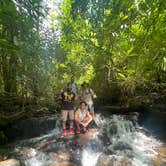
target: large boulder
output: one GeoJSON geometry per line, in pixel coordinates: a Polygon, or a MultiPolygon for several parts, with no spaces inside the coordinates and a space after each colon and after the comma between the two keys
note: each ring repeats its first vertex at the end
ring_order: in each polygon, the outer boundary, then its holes
{"type": "Polygon", "coordinates": [[[96,166],[114,166],[114,159],[109,157],[108,155],[102,154],[101,154],[98,159],[96,166]]]}
{"type": "Polygon", "coordinates": [[[15,159],[7,159],[9,160],[5,160],[0,162],[0,166],[21,166],[19,161],[15,159]]]}
{"type": "Polygon", "coordinates": [[[165,166],[166,164],[166,146],[162,146],[164,147],[158,147],[154,148],[155,152],[157,152],[158,155],[154,158],[153,162],[154,166],[165,166]]]}
{"type": "Polygon", "coordinates": [[[72,154],[69,152],[61,151],[57,151],[59,152],[53,153],[50,154],[50,158],[49,158],[51,162],[49,166],[77,166],[69,160],[73,159],[72,158],[72,154]]]}
{"type": "Polygon", "coordinates": [[[4,130],[4,134],[6,135],[8,139],[13,141],[14,140],[24,139],[31,138],[39,136],[43,134],[45,134],[49,131],[54,129],[56,125],[56,117],[54,116],[46,116],[44,117],[37,118],[33,118],[22,120],[16,121],[16,122],[11,125],[13,126],[8,127],[4,130]]]}

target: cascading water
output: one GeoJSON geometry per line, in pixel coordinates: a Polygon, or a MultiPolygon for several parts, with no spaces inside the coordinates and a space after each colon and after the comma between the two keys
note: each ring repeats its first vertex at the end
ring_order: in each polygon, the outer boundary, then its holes
{"type": "Polygon", "coordinates": [[[104,139],[105,139],[107,143],[105,149],[105,153],[109,154],[109,158],[114,158],[113,163],[113,165],[116,165],[118,159],[120,164],[120,160],[124,160],[128,161],[128,165],[139,166],[151,166],[153,165],[152,160],[157,154],[153,149],[156,145],[156,147],[160,145],[161,145],[161,143],[153,138],[152,137],[148,137],[142,133],[138,131],[136,131],[131,121],[126,120],[125,118],[121,116],[114,115],[109,118],[105,118],[102,123],[102,128],[103,142],[105,142],[104,139]]]}
{"type": "Polygon", "coordinates": [[[99,153],[93,152],[88,148],[86,149],[84,149],[82,153],[82,157],[81,162],[82,160],[82,166],[95,166],[97,162],[98,158],[101,153],[97,152],[99,153]]]}
{"type": "Polygon", "coordinates": [[[80,136],[69,137],[63,138],[60,137],[60,128],[61,126],[60,121],[57,120],[56,129],[43,136],[35,138],[22,141],[15,147],[15,151],[19,159],[24,166],[50,166],[54,165],[57,166],[61,164],[81,166],[141,166],[154,166],[153,161],[157,154],[154,150],[155,145],[157,147],[161,145],[161,143],[153,138],[154,137],[147,136],[139,129],[136,130],[133,124],[130,120],[127,120],[125,116],[121,116],[113,115],[105,117],[98,114],[96,117],[96,124],[100,127],[96,131],[90,132],[80,136]]]}

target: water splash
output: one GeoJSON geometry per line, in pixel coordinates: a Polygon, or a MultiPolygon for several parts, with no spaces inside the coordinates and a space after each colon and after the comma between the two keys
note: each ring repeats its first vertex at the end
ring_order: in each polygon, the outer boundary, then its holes
{"type": "MultiPolygon", "coordinates": [[[[73,143],[71,139],[63,139],[59,138],[60,134],[61,126],[60,121],[57,120],[56,129],[52,131],[45,135],[36,138],[25,140],[16,147],[18,153],[22,148],[26,147],[28,149],[28,153],[20,158],[26,166],[46,166],[50,164],[50,157],[52,152],[55,157],[53,162],[60,162],[57,160],[58,156],[57,150],[61,150],[68,151],[71,156],[69,162],[73,160],[77,165],[88,166],[96,166],[102,155],[103,155],[111,162],[113,166],[117,166],[121,163],[126,166],[126,163],[131,166],[152,166],[152,161],[158,154],[154,150],[155,147],[161,146],[160,142],[151,136],[146,136],[141,130],[137,131],[131,121],[127,120],[124,116],[119,116],[115,115],[107,117],[101,116],[101,114],[97,114],[95,120],[96,124],[100,127],[97,132],[94,133],[93,138],[83,145],[77,146],[73,143]]],[[[63,161],[66,158],[60,157],[63,161]]],[[[61,155],[65,155],[63,152],[61,155]]]]}
{"type": "Polygon", "coordinates": [[[28,152],[27,157],[24,161],[25,165],[28,166],[46,166],[47,164],[47,158],[45,154],[40,152],[40,153],[36,150],[32,148],[29,150],[29,154],[28,152]]]}
{"type": "Polygon", "coordinates": [[[102,128],[101,134],[105,137],[102,139],[106,139],[108,148],[107,149],[107,153],[111,155],[108,156],[111,158],[116,156],[116,160],[120,161],[119,156],[124,157],[128,157],[126,158],[131,159],[133,165],[136,166],[150,166],[153,158],[155,158],[157,154],[153,149],[154,147],[161,146],[161,143],[154,138],[152,137],[147,137],[144,133],[137,131],[136,130],[133,125],[131,121],[126,120],[125,118],[121,116],[114,115],[110,117],[100,120],[102,128]]]}
{"type": "Polygon", "coordinates": [[[99,157],[101,153],[96,153],[92,151],[90,150],[92,149],[84,149],[82,153],[82,157],[81,162],[82,162],[82,166],[95,166],[97,162],[98,158],[99,157]]]}

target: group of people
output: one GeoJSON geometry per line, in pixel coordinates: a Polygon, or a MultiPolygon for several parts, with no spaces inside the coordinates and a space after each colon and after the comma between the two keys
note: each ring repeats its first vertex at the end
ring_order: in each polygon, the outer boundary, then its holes
{"type": "Polygon", "coordinates": [[[83,83],[80,90],[78,90],[78,86],[77,85],[74,81],[74,77],[72,75],[70,82],[67,83],[67,87],[65,88],[61,94],[61,99],[62,103],[61,107],[62,123],[62,127],[63,129],[61,134],[64,136],[67,134],[66,125],[67,120],[69,115],[70,125],[69,133],[72,134],[78,133],[82,132],[85,133],[87,130],[88,125],[92,122],[95,117],[94,111],[93,100],[95,97],[96,99],[96,95],[93,91],[89,86],[88,83],[84,82],[83,83]],[[74,123],[76,127],[76,130],[74,130],[74,123]]]}

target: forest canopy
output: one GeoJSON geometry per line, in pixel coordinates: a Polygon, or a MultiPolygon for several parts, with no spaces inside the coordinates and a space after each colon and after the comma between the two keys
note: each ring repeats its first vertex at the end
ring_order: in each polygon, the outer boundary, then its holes
{"type": "Polygon", "coordinates": [[[6,110],[6,105],[12,105],[16,105],[16,99],[22,109],[27,103],[40,103],[40,101],[54,101],[54,96],[60,92],[73,74],[79,86],[83,81],[87,81],[93,88],[96,92],[98,96],[98,102],[110,104],[128,105],[147,104],[151,104],[159,101],[164,102],[166,94],[166,3],[162,0],[101,0],[97,1],[93,0],[64,0],[60,1],[52,0],[48,1],[44,0],[29,0],[25,1],[19,0],[1,0],[0,5],[0,98],[2,111],[13,111],[10,106],[6,110]]]}

